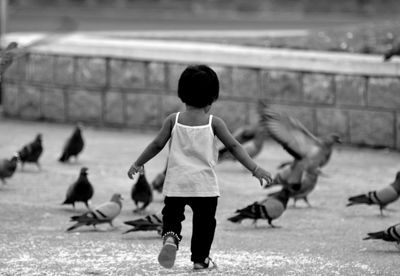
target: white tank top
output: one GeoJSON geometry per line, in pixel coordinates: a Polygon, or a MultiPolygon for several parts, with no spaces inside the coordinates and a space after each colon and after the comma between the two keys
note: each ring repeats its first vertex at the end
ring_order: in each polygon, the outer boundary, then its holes
{"type": "Polygon", "coordinates": [[[173,197],[211,197],[220,195],[218,183],[214,168],[217,162],[218,157],[218,153],[215,136],[212,127],[212,115],[210,115],[208,125],[193,126],[183,125],[178,122],[179,116],[179,111],[176,116],[175,123],[171,133],[170,146],[166,176],[163,188],[163,195],[173,197]]]}

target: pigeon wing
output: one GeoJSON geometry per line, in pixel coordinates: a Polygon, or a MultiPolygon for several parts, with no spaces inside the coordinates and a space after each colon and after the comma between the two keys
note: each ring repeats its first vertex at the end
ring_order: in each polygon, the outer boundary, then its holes
{"type": "Polygon", "coordinates": [[[269,110],[264,110],[263,113],[264,124],[272,138],[282,145],[283,148],[296,159],[301,159],[313,156],[320,151],[320,141],[299,122],[298,120],[291,117],[280,115],[276,113],[269,110]]]}

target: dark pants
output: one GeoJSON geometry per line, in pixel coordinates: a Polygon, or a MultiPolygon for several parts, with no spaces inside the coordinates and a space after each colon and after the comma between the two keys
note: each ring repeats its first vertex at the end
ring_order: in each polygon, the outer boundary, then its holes
{"type": "Polygon", "coordinates": [[[192,229],[193,229],[191,241],[191,262],[204,262],[205,258],[209,256],[211,246],[214,236],[216,225],[216,221],[215,217],[218,199],[218,197],[165,197],[164,203],[165,205],[162,211],[163,217],[163,235],[168,232],[174,232],[181,239],[182,222],[185,218],[184,214],[185,206],[189,205],[193,212],[193,224],[192,229]]]}

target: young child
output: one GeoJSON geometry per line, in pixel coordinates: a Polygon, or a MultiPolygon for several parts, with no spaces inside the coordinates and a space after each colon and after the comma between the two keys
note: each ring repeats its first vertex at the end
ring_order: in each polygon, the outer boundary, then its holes
{"type": "Polygon", "coordinates": [[[216,73],[206,65],[194,65],[186,68],[181,75],[178,84],[178,96],[186,107],[185,111],[172,114],[166,118],[159,133],[128,170],[128,176],[132,179],[134,174],[143,170],[143,165],[161,151],[169,140],[170,146],[166,176],[163,188],[163,193],[165,197],[162,213],[163,217],[163,246],[158,257],[159,264],[166,268],[171,268],[174,264],[179,243],[182,239],[181,232],[182,227],[181,222],[185,219],[184,212],[185,206],[189,205],[193,212],[193,229],[191,241],[191,260],[194,264],[194,269],[197,270],[209,268],[210,262],[209,254],[215,231],[216,225],[215,217],[218,197],[220,196],[217,178],[214,170],[218,157],[215,136],[219,139],[242,164],[263,184],[262,180],[266,180],[267,184],[271,182],[271,175],[254,162],[240,144],[232,135],[223,120],[215,116],[209,114],[211,106],[219,97],[219,82],[216,73]]]}

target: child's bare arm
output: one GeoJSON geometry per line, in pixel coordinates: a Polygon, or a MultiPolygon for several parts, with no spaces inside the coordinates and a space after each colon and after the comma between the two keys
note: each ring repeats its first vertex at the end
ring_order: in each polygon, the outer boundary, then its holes
{"type": "Polygon", "coordinates": [[[170,138],[173,124],[175,116],[176,115],[172,114],[165,119],[161,128],[159,132],[152,142],[148,145],[134,163],[133,163],[128,171],[128,177],[132,179],[134,174],[142,170],[144,164],[151,159],[161,151],[170,138]]]}
{"type": "Polygon", "coordinates": [[[223,120],[219,118],[214,116],[213,119],[213,128],[216,135],[225,146],[235,157],[238,161],[250,171],[252,172],[254,176],[260,180],[260,184],[262,185],[262,181],[263,179],[267,181],[267,184],[272,181],[271,174],[260,167],[254,162],[242,146],[231,134],[223,120]]]}

